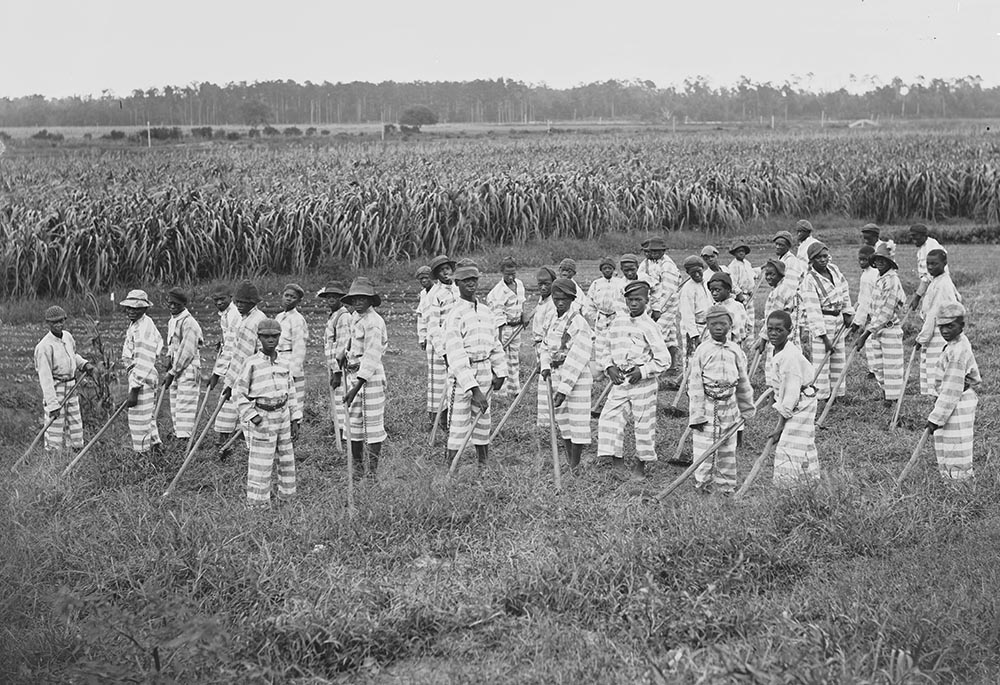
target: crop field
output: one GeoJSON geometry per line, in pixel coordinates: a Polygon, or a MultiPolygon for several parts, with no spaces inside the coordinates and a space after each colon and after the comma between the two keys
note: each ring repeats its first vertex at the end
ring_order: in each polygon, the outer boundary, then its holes
{"type": "MultiPolygon", "coordinates": [[[[225,464],[203,450],[171,498],[160,498],[182,459],[173,451],[156,462],[134,457],[121,422],[68,479],[58,475],[70,456],[36,454],[23,469],[0,482],[0,680],[7,682],[356,682],[849,683],[994,683],[1000,670],[1000,571],[993,552],[1000,540],[1000,401],[999,247],[950,245],[951,271],[970,311],[969,334],[983,375],[976,429],[976,487],[952,487],[939,481],[929,446],[914,476],[900,489],[893,483],[916,442],[931,400],[908,394],[900,428],[890,431],[877,386],[856,366],[848,381],[848,399],[835,405],[828,426],[816,438],[825,479],[814,487],[774,489],[768,467],[744,501],[697,494],[689,483],[660,504],[652,497],[681,471],[660,461],[645,484],[621,483],[586,448],[582,473],[563,472],[562,491],[555,490],[545,434],[533,431],[533,400],[519,408],[491,450],[491,463],[481,474],[470,465],[446,482],[443,442],[427,447],[423,358],[412,326],[415,283],[388,270],[376,273],[389,332],[387,440],[378,481],[357,486],[355,519],[346,514],[344,458],[332,448],[321,342],[324,315],[314,298],[304,304],[310,331],[306,418],[297,446],[298,495],[293,502],[262,511],[244,509],[245,447],[225,464]]],[[[45,329],[27,322],[46,302],[11,303],[14,325],[6,322],[0,364],[0,449],[4,468],[15,460],[38,427],[38,390],[31,367],[31,348],[45,329]]],[[[738,463],[743,478],[776,419],[768,407],[750,423],[738,463]]],[[[834,259],[857,288],[854,230],[817,229],[834,244],[834,259]]],[[[594,252],[593,242],[568,240],[521,246],[540,260],[594,252]]],[[[662,460],[674,450],[685,420],[660,412],[656,445],[662,460]]],[[[208,304],[193,307],[207,334],[202,370],[209,369],[219,325],[208,304]]],[[[108,309],[99,317],[106,346],[119,346],[126,320],[108,309]]],[[[330,277],[349,279],[355,271],[338,266],[305,274],[300,282],[313,293],[330,277]]],[[[266,312],[275,313],[283,276],[263,277],[266,312]]],[[[904,287],[913,291],[914,247],[899,245],[904,287]]],[[[676,234],[669,254],[678,262],[693,251],[676,234]]],[[[596,260],[585,260],[578,275],[584,285],[597,275],[596,260]]],[[[495,264],[503,248],[473,253],[481,264],[495,264]]],[[[749,259],[759,264],[770,247],[758,240],[749,259]]],[[[522,377],[531,370],[534,353],[522,348],[522,377]]],[[[623,233],[617,254],[642,237],[623,233]]],[[[483,296],[498,276],[494,267],[480,285],[483,296]]],[[[785,225],[772,219],[759,226],[762,235],[785,225]]],[[[165,306],[150,311],[165,330],[165,306]]],[[[533,288],[533,267],[519,274],[533,288]]],[[[496,401],[494,423],[508,404],[496,401]]],[[[170,432],[164,410],[160,434],[170,432]]],[[[673,394],[661,390],[663,409],[673,394]]],[[[157,303],[163,290],[149,285],[157,303]]]]}

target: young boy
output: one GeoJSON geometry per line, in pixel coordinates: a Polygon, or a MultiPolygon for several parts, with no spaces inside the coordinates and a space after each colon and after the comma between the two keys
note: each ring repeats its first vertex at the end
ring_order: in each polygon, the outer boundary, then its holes
{"type": "MultiPolygon", "coordinates": [[[[570,258],[564,258],[560,263],[558,267],[558,274],[560,278],[571,280],[576,284],[577,290],[577,296],[574,301],[575,309],[580,312],[586,317],[590,316],[589,312],[593,310],[589,300],[580,284],[576,282],[577,265],[574,259],[570,258]]],[[[597,322],[593,319],[588,317],[588,323],[593,327],[597,322]]]]}
{"type": "Polygon", "coordinates": [[[583,312],[587,318],[595,322],[593,328],[594,332],[597,337],[604,335],[615,317],[626,313],[621,293],[626,282],[624,278],[615,274],[615,261],[609,257],[605,257],[600,260],[599,269],[602,277],[594,280],[590,285],[587,292],[588,311],[583,312]]]}
{"type": "Polygon", "coordinates": [[[679,317],[677,312],[679,291],[681,280],[679,270],[671,258],[665,255],[666,243],[662,238],[655,236],[644,241],[641,245],[646,257],[640,264],[637,271],[637,277],[650,285],[649,304],[649,316],[660,328],[671,357],[671,363],[667,373],[674,376],[679,370],[682,362],[677,342],[679,317]]]}
{"type": "MultiPolygon", "coordinates": [[[[551,286],[557,277],[555,272],[551,267],[541,266],[536,273],[536,282],[539,295],[539,301],[532,315],[532,325],[533,343],[536,354],[536,360],[540,360],[540,346],[545,337],[549,327],[556,316],[556,311],[551,298],[551,286]]],[[[536,427],[541,428],[548,428],[550,424],[547,392],[543,384],[538,384],[536,406],[537,410],[536,427]]]]}
{"type": "Polygon", "coordinates": [[[756,318],[756,312],[754,298],[759,276],[759,270],[755,270],[746,258],[750,251],[750,246],[745,242],[736,242],[728,252],[734,257],[727,269],[733,281],[733,290],[736,301],[742,304],[746,312],[746,339],[753,340],[756,334],[755,326],[756,318]]]}
{"type": "MultiPolygon", "coordinates": [[[[801,344],[799,319],[801,302],[799,295],[792,284],[785,277],[785,263],[778,259],[769,259],[762,268],[765,280],[771,289],[765,303],[765,312],[783,311],[789,314],[790,320],[790,329],[789,342],[798,348],[801,344]]],[[[765,379],[769,386],[774,379],[768,377],[773,349],[768,347],[769,337],[765,326],[761,330],[755,346],[755,351],[759,354],[765,354],[764,361],[765,379]]],[[[812,376],[808,379],[811,383],[812,376]]]]}
{"type": "Polygon", "coordinates": [[[224,402],[216,418],[214,426],[220,461],[225,461],[230,454],[229,450],[222,450],[237,427],[238,417],[238,410],[232,398],[232,392],[246,359],[257,351],[260,344],[257,332],[257,326],[266,316],[257,306],[261,299],[258,290],[254,284],[244,280],[237,288],[234,295],[234,301],[241,318],[231,330],[222,352],[217,359],[209,385],[209,390],[222,381],[222,389],[220,397],[224,402]]]}
{"type": "Polygon", "coordinates": [[[75,340],[69,331],[63,330],[68,315],[62,307],[52,306],[45,311],[45,320],[49,330],[34,349],[34,360],[42,392],[44,413],[43,422],[54,419],[45,433],[44,442],[46,451],[56,451],[65,446],[79,449],[84,446],[82,420],[78,395],[74,394],[60,409],[66,397],[78,381],[78,372],[93,373],[94,366],[77,353],[75,340]]]}
{"type": "Polygon", "coordinates": [[[700,256],[706,265],[706,269],[709,273],[709,278],[716,273],[728,273],[727,269],[719,263],[719,249],[712,245],[704,245],[700,252],[700,256]]]}
{"type": "Polygon", "coordinates": [[[167,291],[167,302],[171,316],[168,323],[166,372],[163,379],[163,386],[169,389],[170,411],[174,434],[177,440],[188,441],[192,436],[200,392],[200,348],[204,341],[201,327],[188,310],[189,296],[183,288],[176,287],[167,291]]]}
{"type": "Polygon", "coordinates": [[[937,386],[940,381],[938,359],[945,344],[938,327],[937,315],[941,308],[949,304],[961,303],[962,299],[953,283],[947,268],[947,253],[942,250],[930,250],[926,260],[926,265],[930,281],[920,302],[920,309],[923,320],[922,328],[916,337],[915,344],[921,351],[919,382],[921,394],[933,396],[937,394],[937,386]]]}
{"type": "Polygon", "coordinates": [[[730,334],[733,341],[738,345],[742,345],[747,338],[746,309],[732,297],[732,283],[731,276],[727,273],[719,271],[713,274],[709,279],[707,287],[716,305],[724,307],[729,311],[732,324],[730,334]]]}
{"type": "Polygon", "coordinates": [[[221,333],[220,339],[216,343],[216,354],[221,354],[225,341],[241,318],[238,310],[232,300],[232,290],[228,285],[222,284],[214,289],[210,296],[217,309],[221,333]]]}
{"type": "Polygon", "coordinates": [[[923,224],[916,224],[909,227],[909,235],[918,249],[916,256],[917,261],[916,268],[918,279],[918,287],[911,300],[911,309],[917,310],[920,300],[924,295],[927,286],[931,279],[927,269],[926,260],[931,250],[941,250],[947,252],[943,246],[934,238],[930,236],[928,227],[923,224]]]}
{"type": "Polygon", "coordinates": [[[368,278],[358,277],[352,283],[348,292],[341,301],[354,310],[350,341],[346,355],[347,391],[343,402],[348,409],[351,432],[351,451],[355,466],[355,473],[360,475],[364,468],[363,459],[365,442],[369,450],[369,476],[374,478],[377,470],[382,444],[386,438],[384,415],[386,400],[385,388],[386,380],[383,364],[383,357],[387,347],[387,332],[384,320],[373,308],[381,305],[381,299],[368,278]],[[355,403],[355,399],[360,393],[362,401],[355,403]]]}
{"type": "Polygon", "coordinates": [[[625,296],[629,315],[616,317],[600,347],[597,357],[610,381],[613,385],[600,415],[598,426],[598,454],[611,460],[616,473],[638,481],[646,477],[646,463],[656,461],[655,444],[656,410],[658,384],[657,377],[667,369],[670,363],[670,353],[663,340],[662,332],[646,312],[650,291],[649,283],[636,279],[625,286],[625,296]],[[633,417],[637,460],[629,469],[624,460],[624,431],[628,413],[633,417]]]}
{"type": "Polygon", "coordinates": [[[812,235],[813,231],[813,225],[807,220],[799,220],[796,224],[795,229],[799,244],[796,255],[800,260],[809,261],[812,259],[808,256],[810,246],[820,242],[812,235]]]}
{"type": "Polygon", "coordinates": [[[714,301],[704,281],[705,262],[698,256],[692,255],[683,260],[683,266],[689,277],[681,286],[679,293],[679,309],[681,330],[686,346],[687,355],[690,356],[697,347],[701,340],[706,322],[706,315],[714,301]]]}
{"type": "Polygon", "coordinates": [[[298,404],[304,407],[306,383],[304,369],[306,350],[309,335],[306,320],[297,308],[305,294],[303,288],[297,284],[291,283],[285,286],[282,292],[282,305],[283,311],[278,313],[275,318],[282,327],[282,334],[279,340],[277,350],[279,356],[285,363],[291,372],[298,404]]]}
{"type": "Polygon", "coordinates": [[[158,450],[161,441],[153,415],[158,377],[155,365],[156,359],[162,349],[163,339],[152,320],[145,314],[152,305],[145,291],[133,290],[118,304],[123,308],[130,323],[126,331],[122,354],[122,361],[127,373],[129,395],[125,404],[128,409],[128,420],[133,450],[140,454],[158,450]]]}
{"type": "MultiPolygon", "coordinates": [[[[854,312],[851,302],[848,282],[838,268],[831,263],[829,250],[826,245],[818,241],[811,244],[809,250],[810,265],[807,273],[802,275],[799,289],[810,339],[810,357],[815,369],[819,370],[816,383],[818,400],[824,400],[830,397],[833,384],[842,372],[846,364],[845,343],[846,335],[841,335],[838,341],[836,336],[841,327],[850,327],[854,312]],[[832,353],[829,362],[819,369],[828,351],[832,353]]],[[[838,398],[846,394],[846,384],[842,384],[837,393],[838,398]]]]}
{"type": "Polygon", "coordinates": [[[552,299],[556,312],[556,318],[550,326],[540,348],[540,371],[543,381],[551,380],[553,391],[553,403],[555,419],[565,446],[569,465],[575,470],[579,467],[584,446],[591,444],[590,423],[592,376],[589,364],[593,351],[593,332],[578,308],[571,313],[572,306],[577,294],[577,286],[572,280],[560,278],[554,281],[552,287],[552,299]]]}
{"type": "Polygon", "coordinates": [[[455,270],[454,278],[459,291],[460,299],[453,308],[446,323],[446,348],[455,384],[452,413],[447,452],[450,463],[467,435],[472,430],[471,444],[475,446],[479,464],[483,465],[487,462],[490,429],[491,423],[489,393],[502,387],[507,375],[506,356],[502,348],[492,310],[477,301],[476,293],[480,276],[479,268],[472,266],[462,266],[455,270]],[[473,411],[477,417],[473,423],[473,411]]]}
{"type": "MultiPolygon", "coordinates": [[[[626,253],[619,258],[619,265],[623,278],[622,289],[630,282],[638,280],[638,271],[639,259],[636,254],[626,253]]],[[[624,293],[620,291],[621,300],[620,307],[622,312],[627,314],[628,308],[624,301],[624,293]]]]}
{"type": "MultiPolygon", "coordinates": [[[[697,460],[729,428],[741,418],[746,419],[754,416],[753,391],[748,378],[747,359],[742,349],[730,338],[733,321],[729,308],[716,304],[707,312],[707,326],[710,337],[699,346],[692,357],[689,375],[689,425],[692,429],[693,460],[697,460]]],[[[736,484],[736,453],[739,437],[735,432],[714,455],[701,463],[695,473],[697,487],[704,489],[713,487],[725,494],[734,492],[736,484]]]]}
{"type": "Polygon", "coordinates": [[[516,277],[517,264],[513,258],[508,256],[503,259],[500,264],[502,278],[489,292],[486,299],[486,304],[493,312],[501,344],[506,345],[505,352],[508,374],[508,380],[496,394],[500,397],[513,397],[520,391],[519,375],[520,371],[519,361],[523,328],[526,321],[524,310],[526,299],[525,287],[522,281],[516,277]]]}
{"type": "Polygon", "coordinates": [[[342,382],[342,368],[351,334],[351,312],[342,304],[341,299],[347,292],[342,283],[333,282],[322,289],[317,295],[327,303],[330,314],[324,332],[324,354],[327,366],[329,384],[333,391],[334,410],[342,439],[346,421],[346,413],[344,403],[344,392],[342,382]]]}
{"type": "MultiPolygon", "coordinates": [[[[871,258],[872,265],[878,270],[879,276],[875,283],[871,296],[870,315],[862,333],[854,344],[859,351],[870,340],[872,359],[872,370],[883,391],[885,401],[889,406],[904,394],[904,365],[901,320],[906,303],[906,297],[897,274],[898,267],[892,256],[888,246],[879,246],[871,258]]],[[[854,330],[861,329],[855,325],[854,330]]]]}
{"type": "MultiPolygon", "coordinates": [[[[426,398],[426,407],[429,414],[429,426],[432,427],[443,404],[447,402],[449,368],[445,353],[446,341],[444,335],[444,325],[447,317],[458,298],[457,290],[452,277],[456,263],[446,255],[438,255],[430,263],[432,277],[437,281],[428,293],[424,310],[427,323],[428,373],[428,380],[426,398]]],[[[441,427],[448,426],[447,407],[441,413],[441,427]]]]}
{"type": "Polygon", "coordinates": [[[792,482],[804,477],[816,479],[821,475],[815,443],[815,422],[817,405],[815,388],[812,384],[813,370],[812,365],[792,342],[792,317],[784,310],[775,310],[768,315],[765,324],[766,334],[774,352],[768,362],[767,383],[774,393],[774,407],[779,416],[778,423],[770,438],[776,442],[775,448],[773,481],[777,484],[792,482]]]}
{"type": "MultiPolygon", "coordinates": [[[[871,258],[875,252],[875,248],[870,245],[865,245],[858,249],[858,263],[861,270],[855,316],[852,323],[860,328],[866,325],[870,314],[871,298],[875,283],[879,276],[878,270],[871,265],[871,258]]],[[[865,361],[871,377],[875,376],[874,370],[875,362],[873,348],[866,345],[865,352],[865,361]]]]}
{"type": "Polygon", "coordinates": [[[802,276],[808,267],[808,262],[797,257],[795,253],[791,251],[793,237],[789,231],[777,231],[772,240],[774,247],[775,256],[785,264],[786,270],[785,277],[791,285],[797,289],[799,286],[802,276]]]}
{"type": "Polygon", "coordinates": [[[299,404],[287,363],[276,351],[284,329],[275,319],[265,318],[256,325],[261,350],[247,357],[233,387],[233,397],[243,424],[247,426],[249,450],[247,484],[247,506],[267,506],[271,498],[271,481],[274,460],[278,459],[278,498],[285,501],[297,493],[293,441],[297,437],[303,406],[299,404]]]}

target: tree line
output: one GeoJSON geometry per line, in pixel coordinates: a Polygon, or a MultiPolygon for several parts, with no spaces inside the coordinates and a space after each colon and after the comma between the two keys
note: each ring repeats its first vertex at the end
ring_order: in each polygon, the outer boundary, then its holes
{"type": "Polygon", "coordinates": [[[135,126],[150,122],[155,125],[218,126],[223,125],[392,123],[398,121],[404,111],[416,104],[428,106],[441,122],[506,124],[575,120],[710,121],[726,122],[771,120],[887,118],[976,118],[1000,116],[1000,87],[983,87],[981,76],[917,79],[909,84],[896,77],[886,84],[873,77],[852,78],[852,87],[830,91],[812,90],[807,79],[797,77],[783,83],[756,82],[744,76],[731,86],[713,87],[704,76],[685,79],[682,85],[662,88],[648,80],[609,80],[560,89],[503,78],[456,82],[298,83],[292,80],[219,84],[205,83],[134,90],[126,97],[105,91],[99,96],[50,98],[40,95],[0,98],[0,126],[135,126]]]}

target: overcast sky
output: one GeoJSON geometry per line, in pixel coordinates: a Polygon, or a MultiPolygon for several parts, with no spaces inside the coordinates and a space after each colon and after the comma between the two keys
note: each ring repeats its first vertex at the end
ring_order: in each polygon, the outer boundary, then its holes
{"type": "Polygon", "coordinates": [[[799,75],[801,88],[866,90],[871,74],[885,83],[896,75],[905,79],[981,75],[985,86],[1000,85],[1000,0],[651,0],[499,1],[451,0],[283,1],[231,0],[4,0],[0,6],[0,96],[98,94],[106,89],[119,96],[134,90],[205,81],[217,83],[290,79],[300,82],[454,80],[503,77],[558,87],[611,79],[648,78],[660,86],[681,85],[685,78],[703,74],[715,85],[733,85],[743,74],[753,80],[780,83],[799,75]]]}

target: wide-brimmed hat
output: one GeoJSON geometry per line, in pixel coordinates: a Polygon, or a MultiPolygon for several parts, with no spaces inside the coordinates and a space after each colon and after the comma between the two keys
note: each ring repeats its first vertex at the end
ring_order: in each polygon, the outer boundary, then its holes
{"type": "Polygon", "coordinates": [[[805,219],[797,221],[795,227],[796,231],[801,230],[812,233],[813,229],[812,223],[805,219]]]}
{"type": "Polygon", "coordinates": [[[744,241],[736,241],[728,251],[731,255],[732,253],[735,257],[735,252],[740,249],[745,249],[749,253],[751,250],[750,246],[744,241]]]}
{"type": "Polygon", "coordinates": [[[876,235],[880,235],[881,230],[876,224],[870,223],[862,227],[860,230],[861,234],[872,233],[876,235]]]}
{"type": "Polygon", "coordinates": [[[357,277],[352,282],[348,292],[340,298],[346,304],[350,304],[350,300],[355,297],[363,296],[369,298],[374,306],[378,306],[382,303],[380,296],[376,294],[374,287],[370,280],[366,277],[357,277]]]}
{"type": "Polygon", "coordinates": [[[683,260],[682,265],[685,270],[696,267],[700,268],[704,270],[707,266],[703,259],[696,255],[690,255],[683,260]]]}
{"type": "Polygon", "coordinates": [[[964,318],[967,313],[966,308],[960,303],[950,303],[943,306],[939,309],[936,318],[937,325],[951,323],[959,318],[964,318]]]}
{"type": "Polygon", "coordinates": [[[793,243],[793,238],[790,232],[782,230],[775,233],[772,239],[772,242],[776,242],[778,239],[782,239],[788,242],[790,247],[793,243]]]}
{"type": "Polygon", "coordinates": [[[733,324],[732,314],[725,305],[715,304],[709,308],[706,314],[706,323],[713,319],[725,317],[729,320],[730,324],[733,324]]]}
{"type": "Polygon", "coordinates": [[[666,250],[666,244],[663,238],[659,236],[652,236],[641,242],[640,246],[644,250],[666,250]]]}
{"type": "Polygon", "coordinates": [[[763,268],[770,266],[781,275],[784,276],[786,273],[786,265],[781,259],[772,258],[766,261],[763,268]]]}
{"type": "Polygon", "coordinates": [[[626,297],[631,293],[642,289],[646,295],[650,292],[651,288],[650,284],[643,280],[639,279],[640,280],[631,281],[624,287],[623,292],[626,297]]]}
{"type": "Polygon", "coordinates": [[[875,247],[874,253],[869,258],[869,263],[874,264],[874,260],[877,258],[883,258],[889,261],[893,268],[898,269],[898,265],[894,259],[894,255],[891,249],[887,244],[883,243],[875,247]]]}
{"type": "Polygon", "coordinates": [[[719,249],[712,245],[706,245],[700,250],[700,255],[703,257],[712,255],[717,256],[719,253],[719,249]]]}
{"type": "Polygon", "coordinates": [[[299,285],[295,283],[286,284],[282,290],[282,292],[289,290],[296,292],[299,298],[303,297],[305,293],[304,289],[299,285]]]}
{"type": "Polygon", "coordinates": [[[458,281],[473,278],[480,278],[481,274],[477,266],[471,265],[464,265],[458,267],[453,274],[453,280],[458,281]]]}
{"type": "Polygon", "coordinates": [[[439,255],[434,257],[429,264],[429,268],[431,269],[432,275],[435,275],[438,269],[446,264],[451,266],[453,270],[456,266],[456,262],[446,255],[439,255]]]}
{"type": "Polygon", "coordinates": [[[44,316],[45,321],[49,322],[62,320],[68,318],[67,312],[61,307],[57,305],[53,305],[46,309],[44,316]]]}
{"type": "Polygon", "coordinates": [[[807,255],[809,260],[812,260],[815,256],[819,254],[823,251],[829,251],[829,248],[823,243],[819,241],[810,244],[807,250],[807,255]]]}
{"type": "Polygon", "coordinates": [[[348,292],[340,281],[335,281],[328,284],[316,294],[317,296],[322,298],[331,297],[340,298],[348,292]]]}
{"type": "Polygon", "coordinates": [[[264,318],[257,324],[257,335],[270,334],[276,334],[280,335],[282,331],[280,323],[272,318],[264,318]]]}
{"type": "Polygon", "coordinates": [[[639,264],[639,260],[638,256],[632,253],[624,253],[619,259],[619,265],[626,263],[633,263],[637,265],[639,264]]]}
{"type": "Polygon", "coordinates": [[[138,289],[130,291],[124,299],[119,302],[120,306],[131,308],[148,308],[152,306],[147,294],[144,290],[138,289]]]}
{"type": "Polygon", "coordinates": [[[732,277],[727,273],[720,271],[712,274],[708,281],[707,285],[710,286],[714,282],[720,282],[726,285],[732,291],[732,277]]]}
{"type": "Polygon", "coordinates": [[[566,296],[575,299],[577,295],[577,290],[575,282],[573,280],[564,278],[557,278],[553,283],[551,287],[553,294],[557,292],[561,293],[566,296]]]}

